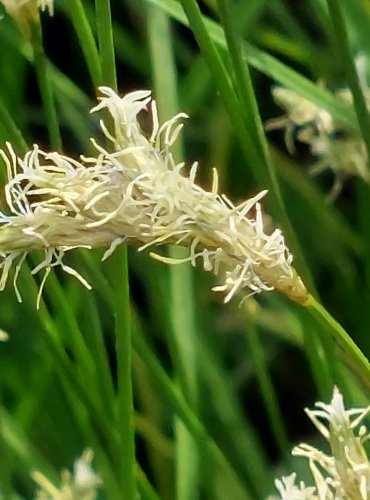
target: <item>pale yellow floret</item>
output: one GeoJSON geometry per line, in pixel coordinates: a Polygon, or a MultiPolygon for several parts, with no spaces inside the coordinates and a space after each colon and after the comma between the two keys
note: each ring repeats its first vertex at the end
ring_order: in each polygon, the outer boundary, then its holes
{"type": "MultiPolygon", "coordinates": [[[[306,289],[292,266],[292,259],[279,228],[266,234],[260,203],[265,191],[238,205],[234,205],[227,197],[217,193],[218,182],[215,174],[211,192],[195,184],[196,164],[191,168],[188,176],[183,174],[184,164],[175,164],[170,149],[182,127],[183,112],[160,126],[155,108],[152,104],[153,129],[149,139],[142,132],[136,116],[141,112],[146,111],[151,100],[149,91],[133,92],[121,98],[109,88],[102,87],[100,102],[91,112],[109,109],[115,127],[109,132],[102,121],[102,129],[113,145],[113,151],[109,152],[94,141],[98,157],[76,161],[56,153],[45,153],[36,146],[22,159],[16,157],[9,144],[7,153],[0,152],[7,165],[9,181],[4,189],[10,215],[3,214],[0,219],[0,249],[2,274],[0,288],[4,288],[11,265],[31,250],[44,249],[45,258],[33,272],[60,265],[69,273],[73,272],[62,260],[64,253],[72,248],[108,246],[105,257],[109,256],[119,244],[125,243],[137,245],[141,251],[147,248],[167,244],[185,245],[191,250],[187,260],[194,266],[201,259],[205,270],[225,275],[224,284],[214,288],[225,293],[225,301],[230,300],[239,290],[246,289],[248,294],[277,289],[296,301],[305,302],[308,296],[306,289]]],[[[181,263],[157,255],[157,259],[172,263],[181,263]]]]}

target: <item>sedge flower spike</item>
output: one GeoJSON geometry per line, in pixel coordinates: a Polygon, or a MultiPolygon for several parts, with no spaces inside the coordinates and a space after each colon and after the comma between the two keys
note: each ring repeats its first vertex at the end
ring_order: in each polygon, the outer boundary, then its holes
{"type": "MultiPolygon", "coordinates": [[[[158,120],[155,102],[151,100],[150,91],[135,91],[120,98],[111,88],[101,87],[100,103],[91,112],[107,109],[112,117],[113,126],[111,131],[101,122],[102,130],[112,145],[113,152],[108,151],[92,140],[98,154],[93,158],[82,157],[80,162],[55,152],[45,153],[36,146],[22,158],[17,158],[9,144],[7,153],[0,152],[8,168],[8,182],[4,189],[9,214],[0,214],[0,271],[0,289],[4,288],[10,267],[15,263],[15,278],[26,254],[32,250],[43,249],[45,258],[32,272],[46,269],[46,274],[57,264],[86,283],[80,275],[63,262],[63,254],[71,248],[108,246],[105,259],[122,243],[138,245],[139,250],[167,244],[186,245],[190,251],[187,259],[193,266],[200,259],[205,270],[225,275],[224,284],[214,288],[225,293],[225,301],[229,301],[238,290],[247,289],[249,294],[276,289],[302,304],[308,299],[308,293],[292,265],[292,259],[279,228],[266,233],[260,203],[265,191],[236,206],[224,195],[218,194],[217,175],[215,171],[212,191],[206,191],[195,183],[197,164],[192,166],[188,175],[181,174],[185,164],[176,164],[170,150],[182,127],[181,120],[186,117],[182,112],[160,126],[158,120]],[[143,133],[138,121],[138,114],[147,110],[151,102],[153,127],[149,138],[143,133]]],[[[175,264],[184,262],[155,255],[156,259],[175,264]]]]}
{"type": "Polygon", "coordinates": [[[363,444],[370,439],[370,434],[363,423],[363,421],[370,411],[370,406],[366,408],[346,409],[340,392],[335,386],[331,403],[327,404],[320,402],[316,403],[316,409],[312,410],[306,409],[306,413],[322,435],[329,443],[331,454],[327,454],[307,444],[301,444],[293,449],[292,455],[307,458],[315,487],[306,487],[302,481],[299,486],[295,485],[296,473],[275,482],[276,486],[280,494],[279,500],[368,500],[370,496],[370,462],[363,444]]]}

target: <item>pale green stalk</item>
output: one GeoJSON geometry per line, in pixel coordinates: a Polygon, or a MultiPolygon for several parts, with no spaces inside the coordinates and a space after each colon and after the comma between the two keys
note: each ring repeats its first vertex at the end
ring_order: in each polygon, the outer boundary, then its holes
{"type": "Polygon", "coordinates": [[[265,353],[256,326],[249,322],[245,337],[249,348],[252,361],[257,377],[261,394],[273,436],[281,457],[284,457],[289,447],[289,442],[285,425],[280,409],[278,400],[275,391],[273,382],[269,371],[265,353]]]}
{"type": "MultiPolygon", "coordinates": [[[[96,402],[90,391],[91,386],[87,383],[83,373],[76,371],[75,365],[69,358],[65,351],[62,334],[42,299],[40,303],[40,310],[37,318],[43,331],[42,341],[47,353],[53,363],[65,395],[66,399],[80,429],[88,444],[94,447],[97,456],[101,462],[102,472],[105,482],[105,490],[116,497],[118,488],[117,482],[114,476],[114,471],[120,462],[120,457],[117,456],[116,436],[112,425],[107,420],[106,416],[96,402]]],[[[37,284],[29,271],[25,276],[24,284],[29,301],[34,301],[37,294],[37,284]]]]}
{"type": "Polygon", "coordinates": [[[113,89],[117,91],[116,65],[115,64],[115,51],[114,46],[111,14],[110,1],[108,0],[95,0],[97,27],[99,46],[99,53],[102,79],[101,83],[108,85],[113,89]]]}
{"type": "MultiPolygon", "coordinates": [[[[294,91],[301,97],[310,101],[319,107],[324,109],[330,113],[336,120],[348,126],[351,130],[358,131],[359,129],[358,122],[355,114],[352,109],[341,102],[328,91],[321,88],[316,84],[273,56],[251,44],[243,41],[243,52],[244,56],[250,65],[283,86],[294,91]]],[[[146,2],[157,6],[185,26],[189,26],[189,21],[177,1],[173,0],[146,0],[146,2]]],[[[225,49],[227,45],[222,28],[214,21],[202,16],[206,30],[213,41],[220,49],[225,49]]]]}
{"type": "MultiPolygon", "coordinates": [[[[194,314],[192,271],[190,265],[170,267],[170,316],[172,327],[172,342],[178,380],[189,405],[195,410],[197,406],[198,392],[197,371],[196,330],[194,314]]],[[[172,44],[172,36],[168,16],[157,8],[149,6],[148,17],[149,42],[151,54],[155,97],[158,104],[159,117],[162,123],[179,112],[176,92],[177,84],[177,79],[172,44]]],[[[176,422],[176,499],[181,500],[196,500],[199,494],[199,462],[197,446],[193,438],[186,429],[181,421],[177,417],[176,422]]],[[[170,250],[170,256],[174,258],[185,258],[188,254],[187,249],[175,247],[170,250]]],[[[180,162],[183,156],[181,143],[179,139],[174,146],[173,151],[176,161],[180,162]]]]}
{"type": "Polygon", "coordinates": [[[101,68],[98,50],[97,49],[95,39],[85,12],[85,7],[81,0],[69,0],[65,2],[62,2],[61,6],[65,12],[70,17],[76,31],[92,82],[96,89],[102,81],[101,68]]]}
{"type": "Polygon", "coordinates": [[[205,428],[186,402],[185,398],[174,383],[169,378],[148,346],[137,326],[133,340],[133,344],[136,351],[157,381],[165,401],[170,405],[171,409],[177,413],[196,440],[198,445],[203,452],[215,474],[224,474],[226,479],[232,482],[234,488],[238,493],[238,499],[243,500],[250,500],[251,498],[245,484],[243,484],[243,479],[233,467],[217,445],[207,432],[205,428]]]}
{"type": "Polygon", "coordinates": [[[44,110],[46,126],[48,131],[50,144],[53,149],[60,151],[62,150],[62,143],[59,126],[59,122],[55,104],[54,88],[53,88],[49,61],[44,52],[42,38],[42,31],[40,21],[38,18],[37,21],[30,23],[31,33],[32,31],[31,41],[33,52],[33,63],[35,67],[39,87],[44,110]]]}
{"type": "Polygon", "coordinates": [[[0,120],[6,131],[10,140],[16,145],[16,151],[20,154],[26,152],[28,148],[27,144],[22,135],[20,131],[16,125],[11,115],[0,98],[0,120]]]}
{"type": "Polygon", "coordinates": [[[366,357],[344,329],[330,314],[323,306],[312,297],[311,296],[306,306],[309,312],[324,328],[335,340],[343,351],[345,358],[353,372],[357,375],[366,387],[370,388],[370,363],[366,357]]]}
{"type": "MultiPolygon", "coordinates": [[[[126,500],[135,500],[136,496],[134,419],[133,410],[132,380],[131,367],[132,362],[131,353],[131,330],[130,319],[131,315],[130,306],[128,273],[127,248],[122,246],[112,257],[110,262],[111,280],[115,291],[113,309],[115,320],[116,347],[118,386],[118,409],[117,422],[120,436],[121,468],[117,475],[120,480],[122,497],[126,500]]],[[[99,47],[99,52],[102,76],[102,83],[108,85],[113,89],[117,89],[115,59],[111,13],[109,0],[95,0],[99,47]]]]}
{"type": "MultiPolygon", "coordinates": [[[[260,187],[269,189],[269,198],[272,213],[280,224],[288,241],[296,262],[296,266],[303,280],[312,293],[316,293],[313,280],[294,230],[291,224],[280,189],[274,165],[270,157],[248,67],[243,59],[241,39],[238,35],[230,10],[230,6],[227,0],[218,0],[224,23],[228,52],[235,77],[233,87],[229,81],[225,68],[204,22],[200,11],[195,0],[181,0],[182,4],[200,48],[219,89],[245,157],[260,187]]],[[[316,376],[321,392],[326,393],[332,389],[327,383],[327,368],[334,372],[335,359],[330,357],[330,339],[321,338],[315,333],[305,330],[305,334],[312,336],[306,340],[307,354],[312,372],[316,371],[316,376]]]]}
{"type": "Polygon", "coordinates": [[[0,484],[1,498],[4,500],[10,500],[13,496],[13,492],[11,476],[12,462],[11,458],[9,454],[9,448],[6,441],[4,422],[3,405],[2,403],[3,399],[1,388],[0,389],[0,448],[2,451],[2,457],[0,471],[0,484]]]}

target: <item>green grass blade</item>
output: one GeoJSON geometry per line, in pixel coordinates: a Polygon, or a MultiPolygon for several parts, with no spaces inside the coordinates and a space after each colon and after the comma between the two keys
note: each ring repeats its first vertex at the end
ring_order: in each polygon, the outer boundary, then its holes
{"type": "Polygon", "coordinates": [[[254,325],[249,324],[245,335],[251,356],[252,362],[257,375],[260,390],[264,403],[265,408],[269,421],[271,430],[280,453],[282,457],[289,451],[289,447],[287,433],[280,409],[272,380],[268,368],[264,351],[259,337],[259,333],[254,325]]]}
{"type": "Polygon", "coordinates": [[[210,437],[202,424],[187,404],[184,397],[173,382],[169,378],[148,346],[140,332],[137,324],[134,333],[133,344],[136,351],[157,381],[163,396],[171,407],[178,415],[195,438],[199,446],[207,455],[208,459],[214,468],[214,474],[225,474],[232,482],[238,492],[238,498],[243,499],[249,499],[251,498],[246,488],[243,484],[243,479],[239,477],[237,473],[230,464],[220,449],[210,437]]]}
{"type": "MultiPolygon", "coordinates": [[[[122,469],[120,473],[121,485],[121,495],[128,500],[134,500],[136,496],[135,461],[135,451],[132,384],[131,367],[131,317],[129,291],[128,270],[127,247],[120,247],[109,261],[110,266],[111,280],[115,292],[112,312],[115,318],[116,351],[117,361],[118,393],[118,421],[120,437],[122,463],[122,469]]],[[[111,13],[109,0],[95,0],[99,49],[102,77],[102,82],[117,91],[115,57],[111,13]]]]}
{"type": "Polygon", "coordinates": [[[79,40],[91,79],[96,88],[102,80],[99,55],[91,27],[85,13],[85,7],[80,0],[69,0],[66,2],[62,2],[60,6],[68,17],[70,18],[77,34],[79,38],[79,40]]]}
{"type": "Polygon", "coordinates": [[[113,35],[110,2],[109,0],[95,0],[96,16],[99,45],[99,51],[101,70],[102,82],[107,85],[109,85],[112,89],[117,90],[117,84],[115,60],[115,53],[113,39],[113,35]]]}
{"type": "MultiPolygon", "coordinates": [[[[182,391],[191,407],[196,411],[198,396],[196,336],[196,328],[194,314],[192,270],[189,266],[173,266],[170,270],[170,319],[172,327],[172,340],[175,368],[182,391]]],[[[159,118],[162,123],[179,112],[176,91],[177,86],[175,65],[172,44],[172,37],[168,17],[160,9],[149,5],[148,16],[149,45],[151,56],[155,95],[158,103],[159,118]]],[[[199,457],[196,443],[181,421],[176,420],[176,499],[181,500],[197,500],[199,493],[199,457]]],[[[182,258],[188,254],[188,250],[181,248],[171,248],[170,252],[171,258],[182,258]]],[[[182,143],[178,141],[173,151],[176,161],[182,161],[182,143]]]]}
{"type": "MultiPolygon", "coordinates": [[[[346,106],[330,93],[322,89],[294,70],[274,57],[250,44],[246,44],[246,57],[250,65],[273,79],[278,83],[289,89],[293,90],[300,96],[311,101],[319,107],[324,109],[340,122],[346,125],[355,131],[359,131],[359,127],[355,114],[351,108],[346,106]]],[[[178,3],[173,0],[146,0],[147,2],[152,3],[158,6],[182,24],[189,25],[184,13],[178,3]]],[[[206,28],[212,38],[216,44],[223,48],[226,48],[226,41],[221,28],[217,23],[203,16],[206,28]]]]}
{"type": "Polygon", "coordinates": [[[344,351],[344,355],[351,369],[359,378],[368,389],[370,386],[370,365],[369,361],[344,329],[325,309],[325,308],[312,298],[307,305],[309,313],[332,335],[338,344],[344,351]]]}
{"type": "Polygon", "coordinates": [[[33,59],[44,110],[46,126],[49,134],[50,146],[56,150],[61,151],[62,147],[62,142],[60,132],[58,116],[55,106],[55,98],[51,79],[49,62],[45,54],[43,46],[40,20],[31,23],[32,37],[33,59]]]}
{"type": "Polygon", "coordinates": [[[370,159],[370,122],[367,104],[356,69],[352,54],[346,26],[341,4],[338,0],[327,0],[329,10],[335,34],[335,41],[341,55],[341,61],[345,70],[346,79],[353,96],[354,105],[363,139],[367,149],[367,155],[370,159]]]}

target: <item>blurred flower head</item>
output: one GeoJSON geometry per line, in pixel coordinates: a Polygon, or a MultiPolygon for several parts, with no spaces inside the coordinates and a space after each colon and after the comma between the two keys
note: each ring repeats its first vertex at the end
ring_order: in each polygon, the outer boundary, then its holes
{"type": "MultiPolygon", "coordinates": [[[[9,214],[0,214],[0,254],[2,258],[0,288],[4,288],[10,267],[15,263],[15,278],[26,255],[31,250],[44,249],[44,259],[32,272],[45,269],[47,274],[52,267],[59,265],[67,272],[73,274],[86,284],[83,278],[63,262],[65,252],[77,247],[109,246],[104,258],[108,257],[118,245],[125,243],[137,245],[140,251],[150,247],[172,244],[187,246],[190,251],[187,260],[194,266],[200,259],[205,270],[224,275],[224,284],[214,288],[225,293],[226,302],[239,290],[247,289],[249,294],[275,289],[302,303],[309,297],[306,289],[292,266],[292,257],[285,244],[283,235],[279,229],[265,231],[260,201],[265,191],[235,206],[226,196],[218,193],[217,175],[215,171],[212,190],[206,191],[195,183],[197,164],[193,164],[188,175],[183,175],[184,163],[176,164],[170,150],[182,127],[181,121],[186,115],[180,113],[164,124],[159,125],[155,101],[151,106],[153,126],[150,136],[143,134],[138,119],[138,113],[148,110],[151,99],[149,91],[135,91],[121,98],[111,88],[101,87],[100,102],[91,112],[107,108],[113,120],[113,129],[109,131],[103,121],[102,129],[112,145],[110,152],[93,140],[98,154],[94,157],[74,160],[55,152],[45,153],[36,146],[22,158],[17,158],[10,144],[7,153],[0,152],[7,165],[9,180],[4,190],[9,214]]],[[[157,259],[174,264],[184,262],[154,255],[157,259]]]]}
{"type": "Polygon", "coordinates": [[[370,411],[370,406],[366,408],[346,409],[343,400],[343,396],[335,386],[331,403],[327,404],[320,402],[316,403],[316,409],[312,410],[306,409],[306,413],[330,446],[330,454],[325,453],[309,445],[303,443],[293,449],[292,455],[308,458],[309,466],[312,475],[314,486],[306,487],[302,481],[298,487],[295,483],[296,473],[275,482],[281,500],[317,499],[322,500],[368,500],[370,496],[370,464],[364,444],[370,437],[369,433],[363,424],[363,420],[370,411]]]}
{"type": "MultiPolygon", "coordinates": [[[[367,152],[364,141],[349,128],[338,122],[326,111],[298,95],[295,91],[281,87],[272,88],[272,94],[276,103],[286,111],[285,116],[267,121],[266,130],[285,129],[285,141],[288,151],[292,154],[295,150],[295,140],[308,145],[313,158],[313,162],[310,172],[315,175],[327,169],[333,170],[334,176],[334,183],[328,199],[334,200],[341,190],[344,180],[349,177],[354,176],[362,178],[365,182],[370,183],[370,175],[367,152]]],[[[366,58],[360,54],[356,59],[356,65],[363,93],[369,110],[370,110],[370,90],[367,80],[367,69],[366,58]]],[[[347,88],[336,90],[335,95],[345,106],[353,106],[353,97],[351,91],[347,88]]]]}
{"type": "Polygon", "coordinates": [[[39,9],[43,11],[47,8],[50,15],[53,15],[53,0],[0,0],[0,1],[4,6],[6,11],[14,20],[27,40],[30,38],[30,23],[37,21],[39,18],[39,9]]]}
{"type": "Polygon", "coordinates": [[[97,496],[97,490],[101,484],[101,480],[93,470],[91,466],[93,455],[92,450],[86,450],[81,457],[75,462],[74,466],[73,475],[67,470],[62,473],[62,479],[60,487],[54,486],[44,475],[37,471],[32,472],[33,478],[40,488],[37,494],[37,500],[44,500],[50,499],[55,500],[94,500],[97,496]]]}

